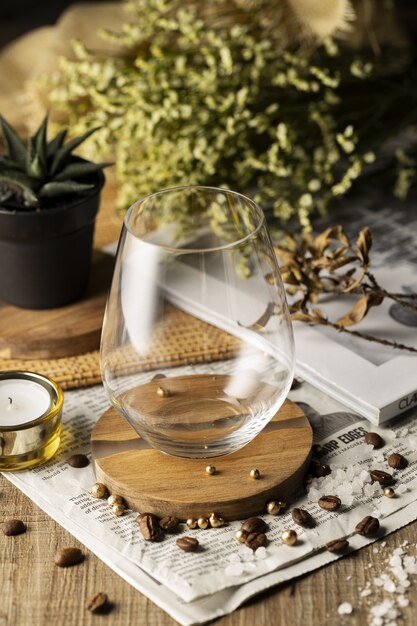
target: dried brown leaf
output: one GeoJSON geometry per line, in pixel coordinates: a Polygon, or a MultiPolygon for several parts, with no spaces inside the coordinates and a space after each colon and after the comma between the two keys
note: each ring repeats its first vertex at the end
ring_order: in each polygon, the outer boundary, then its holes
{"type": "Polygon", "coordinates": [[[291,320],[294,321],[312,322],[313,320],[310,315],[302,311],[298,311],[291,313],[291,320]]]}
{"type": "Polygon", "coordinates": [[[383,295],[370,293],[360,297],[353,306],[349,312],[337,320],[336,324],[343,327],[351,326],[360,322],[367,314],[371,307],[379,305],[383,300],[383,295]]]}
{"type": "Polygon", "coordinates": [[[371,232],[368,227],[364,227],[360,232],[356,242],[356,246],[358,251],[358,254],[361,259],[363,263],[366,268],[369,264],[369,252],[371,248],[372,244],[372,236],[371,232]]]}
{"type": "Polygon", "coordinates": [[[332,240],[336,240],[346,245],[349,245],[349,241],[341,225],[338,225],[330,227],[315,237],[312,243],[315,252],[315,256],[318,257],[322,256],[324,251],[330,244],[332,240]]]}

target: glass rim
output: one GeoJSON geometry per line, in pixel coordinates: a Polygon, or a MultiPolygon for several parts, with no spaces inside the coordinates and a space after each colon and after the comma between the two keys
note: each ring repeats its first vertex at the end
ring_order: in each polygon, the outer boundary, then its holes
{"type": "Polygon", "coordinates": [[[136,201],[129,207],[123,220],[124,227],[132,236],[146,244],[172,253],[193,254],[221,251],[231,249],[243,244],[258,233],[265,223],[265,217],[264,213],[260,207],[255,201],[241,193],[229,189],[203,185],[182,185],[163,189],[146,195],[136,201]],[[215,191],[224,194],[230,194],[241,198],[255,209],[258,218],[258,222],[253,230],[241,238],[229,243],[223,245],[204,248],[177,247],[165,245],[147,241],[134,233],[128,226],[128,221],[133,211],[136,206],[151,198],[164,194],[181,191],[189,189],[195,189],[215,191]]]}

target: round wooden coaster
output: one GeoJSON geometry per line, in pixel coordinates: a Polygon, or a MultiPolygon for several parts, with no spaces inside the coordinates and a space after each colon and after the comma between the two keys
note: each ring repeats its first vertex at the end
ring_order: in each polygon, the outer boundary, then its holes
{"type": "Polygon", "coordinates": [[[98,252],[93,261],[89,286],[83,299],[71,305],[49,310],[32,310],[19,308],[0,302],[0,357],[8,359],[53,359],[72,356],[89,352],[98,349],[100,342],[101,330],[108,289],[110,285],[114,263],[114,257],[98,252]]]}
{"type": "Polygon", "coordinates": [[[228,520],[239,519],[264,512],[266,503],[273,499],[287,501],[301,485],[310,460],[312,443],[312,429],[303,411],[295,404],[287,400],[271,421],[257,437],[241,450],[230,455],[208,460],[192,460],[168,456],[150,447],[115,409],[109,409],[98,419],[91,436],[91,442],[97,480],[105,484],[110,492],[123,496],[129,507],[140,512],[152,512],[160,516],[173,515],[184,521],[190,517],[209,516],[213,511],[228,520]],[[259,480],[252,479],[249,474],[251,468],[257,468],[262,473],[259,480]],[[210,476],[204,471],[208,463],[215,465],[217,472],[210,476]]]}

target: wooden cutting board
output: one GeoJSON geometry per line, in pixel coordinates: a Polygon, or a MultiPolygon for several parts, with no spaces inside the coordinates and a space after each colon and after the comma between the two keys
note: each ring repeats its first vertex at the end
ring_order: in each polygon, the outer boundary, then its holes
{"type": "Polygon", "coordinates": [[[19,308],[0,302],[0,357],[7,359],[17,358],[22,359],[53,359],[78,355],[98,349],[100,342],[101,330],[107,295],[113,271],[114,257],[97,251],[93,261],[89,285],[85,297],[81,300],[68,306],[46,310],[32,310],[19,308]]]}

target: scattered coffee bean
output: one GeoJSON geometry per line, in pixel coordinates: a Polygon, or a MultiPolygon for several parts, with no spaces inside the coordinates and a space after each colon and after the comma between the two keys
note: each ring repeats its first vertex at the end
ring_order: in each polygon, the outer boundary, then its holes
{"type": "Polygon", "coordinates": [[[179,523],[178,519],[172,516],[164,516],[159,522],[160,527],[164,530],[167,531],[171,531],[177,528],[179,523]]]}
{"type": "Polygon", "coordinates": [[[378,519],[371,516],[366,516],[356,525],[355,530],[356,533],[361,535],[367,537],[375,536],[378,532],[380,525],[378,519]]]}
{"type": "Polygon", "coordinates": [[[104,592],[99,592],[87,599],[85,607],[92,613],[95,614],[105,614],[109,613],[113,605],[109,602],[107,594],[103,593],[104,592]]]}
{"type": "Polygon", "coordinates": [[[157,516],[151,513],[142,513],[139,522],[140,530],[145,540],[153,542],[157,541],[161,538],[162,534],[161,528],[159,524],[159,520],[157,516]]]}
{"type": "Polygon", "coordinates": [[[326,547],[329,552],[337,554],[341,554],[345,552],[348,548],[349,544],[348,540],[344,539],[336,539],[326,543],[326,547]]]}
{"type": "Polygon", "coordinates": [[[245,545],[250,548],[255,552],[259,547],[264,547],[267,543],[267,536],[263,533],[258,533],[254,532],[248,534],[245,541],[245,545]]]}
{"type": "Polygon", "coordinates": [[[329,495],[325,495],[327,496],[322,496],[318,501],[318,505],[323,509],[331,511],[338,510],[341,505],[341,500],[337,496],[329,495]]]}
{"type": "Polygon", "coordinates": [[[314,477],[312,474],[308,474],[304,476],[303,480],[303,484],[306,485],[310,485],[313,481],[314,477]]]}
{"type": "Polygon", "coordinates": [[[329,465],[323,464],[319,461],[317,459],[313,459],[311,463],[309,472],[313,477],[317,478],[324,477],[330,474],[331,474],[331,469],[329,465]]]}
{"type": "Polygon", "coordinates": [[[378,449],[384,446],[385,442],[380,435],[374,432],[367,432],[364,438],[365,444],[370,445],[372,445],[374,449],[378,449]]]}
{"type": "Polygon", "coordinates": [[[85,557],[79,548],[61,548],[55,555],[54,562],[57,566],[62,567],[68,567],[73,566],[80,563],[84,561],[85,557]]]}
{"type": "Polygon", "coordinates": [[[75,454],[73,455],[67,459],[68,464],[73,467],[76,468],[83,468],[89,465],[90,462],[87,456],[83,454],[75,454]]]}
{"type": "Polygon", "coordinates": [[[303,381],[301,379],[294,377],[291,386],[291,390],[295,390],[302,386],[303,381]]]}
{"type": "Polygon", "coordinates": [[[314,444],[312,447],[312,452],[313,456],[318,457],[320,457],[325,454],[325,450],[323,448],[320,444],[314,444]]]}
{"type": "Polygon", "coordinates": [[[294,508],[291,512],[292,518],[295,523],[300,526],[308,528],[312,528],[315,524],[314,520],[310,513],[306,510],[298,508],[294,508]]]}
{"type": "Polygon", "coordinates": [[[158,373],[154,375],[151,380],[156,380],[166,378],[166,375],[162,373],[158,373]]]}
{"type": "Polygon", "coordinates": [[[3,533],[7,536],[13,536],[21,534],[26,532],[26,526],[23,521],[16,519],[11,519],[5,521],[2,525],[2,529],[3,533]]]}
{"type": "Polygon", "coordinates": [[[394,489],[390,487],[386,487],[384,490],[384,496],[390,498],[394,498],[396,495],[394,489]]]}
{"type": "Polygon", "coordinates": [[[388,465],[392,468],[401,470],[406,468],[408,464],[408,463],[407,459],[402,455],[398,453],[392,453],[388,458],[388,465]]]}
{"type": "Polygon", "coordinates": [[[250,477],[256,480],[258,480],[259,479],[261,475],[259,469],[255,468],[250,470],[250,477]]]}
{"type": "Polygon", "coordinates": [[[165,388],[160,386],[157,390],[157,395],[160,397],[165,398],[170,396],[171,394],[169,390],[165,388]]]}
{"type": "Polygon", "coordinates": [[[187,537],[182,537],[178,539],[177,538],[176,544],[177,544],[179,548],[186,552],[192,552],[197,550],[199,546],[199,543],[197,539],[192,537],[189,537],[185,536],[187,537]]]}
{"type": "Polygon", "coordinates": [[[386,486],[393,484],[395,482],[391,474],[388,473],[381,470],[370,470],[370,475],[373,482],[379,482],[381,485],[386,486]]]}
{"type": "Polygon", "coordinates": [[[251,517],[244,521],[241,526],[241,530],[243,530],[248,533],[259,532],[257,533],[264,532],[267,528],[266,522],[260,518],[255,517],[251,517]]]}

